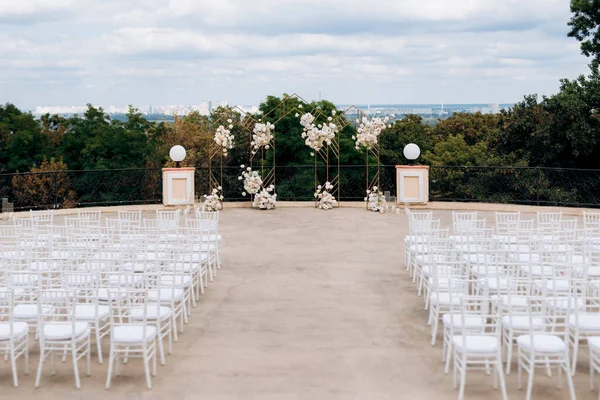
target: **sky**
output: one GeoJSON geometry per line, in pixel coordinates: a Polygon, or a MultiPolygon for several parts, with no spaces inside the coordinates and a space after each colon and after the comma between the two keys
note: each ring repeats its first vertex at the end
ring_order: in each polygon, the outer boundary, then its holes
{"type": "Polygon", "coordinates": [[[296,93],[307,100],[322,98],[341,104],[514,103],[528,94],[548,95],[557,92],[560,78],[574,78],[587,71],[588,59],[580,54],[579,43],[568,36],[569,0],[154,0],[0,0],[0,103],[9,102],[26,109],[41,105],[137,105],[196,104],[210,100],[226,100],[233,105],[256,105],[267,96],[296,93]]]}

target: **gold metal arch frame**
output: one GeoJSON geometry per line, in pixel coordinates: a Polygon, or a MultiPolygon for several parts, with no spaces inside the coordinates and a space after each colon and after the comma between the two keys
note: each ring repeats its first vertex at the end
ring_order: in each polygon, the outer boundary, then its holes
{"type": "MultiPolygon", "coordinates": [[[[231,119],[233,125],[238,125],[238,123],[246,112],[238,107],[234,107],[232,108],[227,108],[224,114],[217,119],[208,124],[207,131],[208,129],[207,135],[209,135],[211,139],[211,144],[208,152],[209,156],[208,166],[209,172],[209,187],[210,193],[214,188],[223,187],[223,171],[224,163],[223,148],[214,142],[214,136],[218,127],[222,125],[226,127],[231,124],[227,120],[231,119]]],[[[224,201],[221,204],[224,209],[224,201]]]]}
{"type": "MultiPolygon", "coordinates": [[[[380,149],[380,140],[378,139],[376,144],[369,149],[365,149],[365,164],[366,168],[365,173],[365,191],[370,190],[376,185],[380,191],[381,172],[380,149]],[[375,158],[375,165],[369,162],[371,158],[375,158]],[[374,166],[375,172],[371,177],[371,170],[374,166]]],[[[343,111],[344,119],[346,121],[350,121],[349,123],[354,125],[358,128],[363,118],[369,116],[355,106],[353,105],[343,111]]],[[[364,206],[368,209],[368,203],[364,206]]]]}

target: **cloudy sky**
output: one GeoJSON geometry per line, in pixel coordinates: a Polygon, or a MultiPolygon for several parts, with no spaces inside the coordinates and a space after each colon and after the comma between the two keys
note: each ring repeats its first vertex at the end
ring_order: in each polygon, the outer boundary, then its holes
{"type": "Polygon", "coordinates": [[[501,103],[518,101],[527,93],[551,94],[557,91],[559,78],[572,78],[586,71],[588,60],[581,55],[576,40],[568,37],[569,0],[153,0],[0,0],[0,103],[11,102],[24,109],[39,105],[57,105],[196,104],[208,100],[228,100],[230,104],[255,105],[268,94],[297,93],[309,101],[320,96],[340,104],[412,103],[501,103]]]}

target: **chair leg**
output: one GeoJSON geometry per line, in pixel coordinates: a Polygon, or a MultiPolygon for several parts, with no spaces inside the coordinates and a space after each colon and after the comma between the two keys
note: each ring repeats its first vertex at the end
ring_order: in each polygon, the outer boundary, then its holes
{"type": "Polygon", "coordinates": [[[109,357],[109,363],[108,367],[107,378],[105,388],[108,390],[110,387],[112,375],[113,366],[115,361],[115,356],[111,345],[111,349],[109,357]]]}
{"type": "Polygon", "coordinates": [[[506,375],[510,375],[511,367],[512,356],[513,344],[513,334],[512,330],[508,330],[508,336],[506,341],[507,345],[506,358],[506,375]]]}
{"type": "Polygon", "coordinates": [[[533,387],[534,377],[535,373],[534,362],[534,356],[532,355],[529,361],[529,373],[527,389],[526,396],[526,400],[531,400],[531,395],[533,387]]]}
{"type": "Polygon", "coordinates": [[[16,364],[16,360],[14,348],[14,344],[10,351],[11,366],[13,378],[13,383],[14,387],[18,387],[18,375],[17,377],[18,372],[16,364]]]}
{"type": "Polygon", "coordinates": [[[38,365],[38,369],[35,384],[35,388],[39,387],[42,372],[43,368],[43,364],[47,355],[45,353],[45,348],[43,344],[44,343],[40,343],[40,359],[38,365]]]}
{"type": "Polygon", "coordinates": [[[463,400],[464,398],[464,392],[466,381],[466,356],[463,352],[462,361],[462,367],[460,371],[460,384],[458,400],[463,400]]]}
{"type": "Polygon", "coordinates": [[[157,339],[158,343],[159,351],[161,359],[161,365],[166,365],[166,363],[163,346],[162,334],[161,330],[159,330],[159,334],[157,339]]]}
{"type": "Polygon", "coordinates": [[[496,363],[496,371],[498,375],[499,380],[500,388],[502,395],[503,400],[507,400],[507,392],[504,377],[503,366],[501,360],[501,354],[498,354],[498,359],[496,363]]]}
{"type": "Polygon", "coordinates": [[[568,353],[565,353],[565,357],[564,361],[563,366],[565,369],[565,373],[569,389],[570,397],[571,400],[575,400],[576,398],[574,387],[573,379],[572,375],[572,371],[570,371],[568,353]]]}
{"type": "Polygon", "coordinates": [[[98,363],[101,364],[103,363],[102,354],[101,342],[100,333],[100,325],[99,321],[95,321],[95,331],[96,343],[98,358],[98,363]]]}
{"type": "Polygon", "coordinates": [[[86,363],[86,376],[91,376],[91,334],[88,334],[87,343],[86,363]]]}
{"type": "Polygon", "coordinates": [[[74,371],[75,381],[76,388],[80,389],[80,381],[78,367],[77,355],[75,342],[72,342],[71,348],[73,361],[73,367],[74,371]]]}
{"type": "Polygon", "coordinates": [[[573,349],[572,362],[571,371],[573,375],[575,374],[576,370],[578,353],[579,341],[579,330],[575,329],[573,341],[573,349]]]}
{"type": "Polygon", "coordinates": [[[148,356],[149,356],[147,351],[144,345],[144,354],[143,358],[145,371],[146,381],[148,389],[152,389],[151,381],[149,363],[148,356]]]}

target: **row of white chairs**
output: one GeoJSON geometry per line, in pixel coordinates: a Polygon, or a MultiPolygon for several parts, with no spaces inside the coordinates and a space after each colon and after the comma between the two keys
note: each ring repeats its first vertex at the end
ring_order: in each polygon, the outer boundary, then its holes
{"type": "Polygon", "coordinates": [[[502,361],[506,361],[506,374],[510,373],[513,345],[518,349],[519,388],[522,370],[528,372],[527,400],[531,395],[535,368],[544,368],[549,375],[552,368],[558,368],[559,386],[564,372],[568,383],[570,396],[574,398],[572,376],[575,372],[580,342],[586,340],[590,350],[590,369],[599,372],[600,348],[600,284],[598,270],[600,266],[600,214],[584,215],[584,230],[577,229],[578,221],[564,217],[559,213],[537,213],[535,220],[526,220],[518,213],[495,213],[495,227],[489,228],[486,221],[474,212],[453,212],[452,231],[443,228],[440,221],[433,218],[433,212],[410,212],[409,217],[409,235],[405,238],[406,268],[418,287],[416,293],[423,294],[432,334],[432,345],[436,341],[439,320],[444,324],[442,357],[447,372],[453,358],[455,387],[459,387],[459,399],[463,398],[467,369],[482,368],[488,372],[494,368],[495,385],[499,384],[506,399],[502,361]]]}
{"type": "Polygon", "coordinates": [[[85,357],[89,374],[91,337],[95,337],[98,360],[102,364],[102,338],[110,336],[109,366],[106,387],[110,388],[112,372],[119,372],[119,363],[137,355],[143,359],[147,384],[151,389],[151,375],[156,373],[156,346],[162,364],[166,363],[162,342],[168,339],[168,351],[170,355],[173,339],[177,342],[177,319],[181,333],[208,281],[212,281],[221,263],[221,237],[218,231],[218,213],[196,213],[196,219],[185,218],[185,223],[180,227],[180,213],[168,211],[169,217],[157,213],[157,219],[141,219],[141,212],[131,212],[98,220],[82,213],[65,225],[55,225],[56,220],[36,211],[28,218],[15,218],[12,225],[0,225],[0,301],[6,301],[1,309],[0,344],[10,356],[14,385],[18,385],[16,362],[19,357],[24,357],[28,372],[29,336],[34,334],[40,345],[40,358],[35,386],[39,386],[44,363],[50,360],[54,374],[54,359],[57,354],[64,361],[69,354],[73,361],[76,387],[80,387],[77,361],[85,357]]]}

